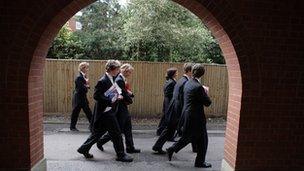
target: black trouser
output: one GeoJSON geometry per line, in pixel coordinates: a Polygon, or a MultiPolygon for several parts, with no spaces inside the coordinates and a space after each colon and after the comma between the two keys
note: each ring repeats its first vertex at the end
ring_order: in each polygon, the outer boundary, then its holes
{"type": "MultiPolygon", "coordinates": [[[[177,142],[170,147],[171,148],[177,153],[179,151],[191,142],[195,142],[197,146],[197,154],[196,158],[195,163],[205,162],[205,158],[207,150],[208,144],[208,137],[206,127],[206,125],[204,125],[202,132],[198,133],[195,134],[197,135],[183,134],[182,136],[177,142]]],[[[196,130],[192,130],[190,131],[194,131],[196,130]]]]}
{"type": "MultiPolygon", "coordinates": [[[[118,119],[122,132],[125,136],[125,140],[126,148],[129,149],[134,149],[134,145],[132,131],[131,117],[129,116],[128,116],[123,120],[119,118],[118,119]]],[[[97,143],[99,145],[97,146],[103,145],[112,139],[108,132],[107,133],[99,139],[97,143]]]]}
{"type": "Polygon", "coordinates": [[[182,110],[182,108],[176,110],[180,111],[180,118],[178,123],[177,130],[177,134],[181,137],[183,133],[183,130],[185,122],[185,117],[186,117],[184,112],[181,112],[182,110]]]}
{"type": "Polygon", "coordinates": [[[165,114],[164,114],[161,119],[158,126],[157,130],[156,134],[157,132],[157,135],[161,135],[163,131],[166,127],[165,122],[166,122],[166,118],[165,114]]]}
{"type": "Polygon", "coordinates": [[[89,122],[91,122],[92,114],[92,112],[87,102],[82,102],[84,103],[80,103],[74,106],[73,107],[71,118],[70,128],[75,128],[78,120],[79,114],[82,108],[89,122]]]}
{"type": "Polygon", "coordinates": [[[170,101],[172,97],[166,97],[165,95],[163,105],[163,111],[162,109],[163,115],[158,126],[156,134],[159,135],[161,134],[166,127],[167,125],[168,113],[167,113],[169,109],[170,105],[170,101]]]}
{"type": "MultiPolygon", "coordinates": [[[[183,133],[183,129],[185,120],[184,116],[185,117],[183,113],[182,113],[177,125],[176,131],[178,136],[181,137],[183,133]]],[[[192,147],[192,151],[195,152],[197,151],[197,142],[193,140],[191,142],[192,147]]]]}
{"type": "Polygon", "coordinates": [[[95,131],[97,130],[93,130],[91,134],[88,138],[81,146],[79,149],[80,151],[84,152],[88,152],[92,146],[93,145],[108,131],[108,133],[111,137],[115,151],[118,157],[122,157],[125,153],[124,152],[124,147],[122,138],[121,133],[117,119],[115,115],[105,115],[100,119],[99,124],[102,125],[102,128],[99,128],[102,130],[95,131]]]}
{"type": "Polygon", "coordinates": [[[184,119],[184,114],[182,113],[177,126],[177,133],[181,138],[182,135],[182,131],[183,133],[182,129],[184,124],[185,117],[184,119]]]}
{"type": "Polygon", "coordinates": [[[160,148],[161,149],[165,143],[165,142],[169,140],[173,137],[178,124],[178,119],[171,121],[165,128],[162,132],[158,139],[154,145],[154,148],[158,148],[158,149],[160,148]]]}

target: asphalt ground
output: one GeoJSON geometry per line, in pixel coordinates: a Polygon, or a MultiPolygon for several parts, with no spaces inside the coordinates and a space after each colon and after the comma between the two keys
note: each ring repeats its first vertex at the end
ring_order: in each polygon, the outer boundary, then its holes
{"type": "MultiPolygon", "coordinates": [[[[71,132],[69,129],[69,123],[63,122],[54,122],[44,121],[44,156],[47,161],[47,171],[82,171],[109,170],[138,171],[142,170],[146,171],[151,170],[167,170],[171,171],[176,170],[220,170],[223,157],[224,143],[224,123],[211,124],[207,124],[209,142],[206,160],[212,164],[213,168],[204,169],[194,168],[194,161],[196,154],[191,151],[191,144],[187,146],[178,153],[174,153],[172,161],[169,162],[166,155],[155,155],[152,151],[152,147],[157,138],[155,131],[157,125],[153,124],[137,124],[133,125],[133,135],[136,148],[140,148],[142,152],[138,154],[130,154],[134,159],[134,161],[130,163],[124,163],[115,161],[115,153],[112,142],[110,142],[104,145],[105,151],[101,152],[94,144],[90,152],[94,155],[94,159],[86,159],[80,154],[76,150],[86,139],[89,136],[88,123],[84,122],[80,122],[77,126],[80,131],[78,132],[71,132]]],[[[164,149],[173,144],[173,142],[167,142],[164,147],[164,149]]]]}

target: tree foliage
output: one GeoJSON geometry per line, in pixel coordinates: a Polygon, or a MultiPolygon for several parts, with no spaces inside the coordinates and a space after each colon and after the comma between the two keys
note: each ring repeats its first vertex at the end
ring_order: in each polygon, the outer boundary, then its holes
{"type": "Polygon", "coordinates": [[[219,63],[224,63],[220,48],[216,41],[212,36],[210,32],[198,18],[188,10],[169,0],[130,0],[126,6],[122,6],[115,0],[99,0],[82,10],[82,15],[76,19],[82,24],[82,30],[72,33],[68,33],[65,27],[60,31],[51,48],[48,56],[56,56],[56,58],[78,58],[101,59],[108,59],[112,58],[126,60],[161,61],[183,62],[188,61],[196,62],[219,63]],[[77,51],[72,48],[79,48],[77,51]]]}
{"type": "Polygon", "coordinates": [[[84,55],[83,54],[84,49],[83,45],[77,36],[73,35],[71,31],[68,29],[67,25],[64,25],[59,32],[55,38],[48,52],[47,57],[50,58],[66,59],[71,58],[83,58],[84,55]]]}

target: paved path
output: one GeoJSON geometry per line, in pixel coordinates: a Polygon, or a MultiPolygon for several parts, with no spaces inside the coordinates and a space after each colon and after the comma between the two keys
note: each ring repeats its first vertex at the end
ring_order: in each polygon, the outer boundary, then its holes
{"type": "MultiPolygon", "coordinates": [[[[224,135],[222,131],[214,132],[214,131],[209,134],[209,145],[207,155],[207,160],[214,166],[210,169],[197,169],[193,167],[194,161],[196,155],[191,152],[191,146],[189,145],[178,153],[173,155],[173,160],[169,162],[166,155],[158,155],[152,154],[151,148],[157,137],[155,137],[154,132],[150,130],[142,130],[134,131],[135,145],[142,150],[142,153],[136,154],[131,154],[134,158],[134,162],[130,163],[124,163],[115,161],[115,154],[111,141],[104,146],[105,150],[104,152],[99,151],[95,145],[92,148],[90,152],[94,155],[94,159],[87,160],[81,155],[76,152],[77,148],[85,141],[89,134],[87,131],[83,131],[75,133],[67,131],[66,128],[51,126],[45,125],[44,140],[44,153],[47,160],[47,171],[86,171],[103,170],[112,171],[120,170],[127,171],[142,170],[147,171],[164,170],[168,171],[175,170],[220,170],[221,162],[223,157],[224,135]]],[[[172,144],[173,143],[166,143],[164,149],[172,144]]]]}

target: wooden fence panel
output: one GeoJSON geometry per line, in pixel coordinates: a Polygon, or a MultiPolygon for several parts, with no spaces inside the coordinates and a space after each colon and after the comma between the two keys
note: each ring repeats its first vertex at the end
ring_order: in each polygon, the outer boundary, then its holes
{"type": "MultiPolygon", "coordinates": [[[[162,115],[163,91],[163,86],[165,79],[166,70],[171,67],[177,67],[179,72],[178,79],[183,75],[183,63],[140,62],[124,61],[131,64],[135,69],[133,74],[128,81],[131,85],[135,96],[134,103],[129,108],[131,114],[135,117],[158,117],[162,115]]],[[[78,64],[84,60],[61,60],[47,59],[44,71],[44,110],[45,114],[59,114],[70,115],[72,108],[72,96],[74,88],[74,79],[78,72],[78,64]]],[[[226,65],[215,65],[205,64],[206,73],[202,79],[202,83],[210,87],[209,94],[213,102],[211,106],[205,110],[207,116],[225,116],[227,112],[228,94],[228,77],[226,65]]],[[[88,93],[88,97],[92,111],[93,109],[94,102],[93,97],[94,87],[99,79],[104,74],[105,70],[104,66],[107,61],[93,60],[85,60],[90,63],[89,74],[91,88],[88,93]]]]}

